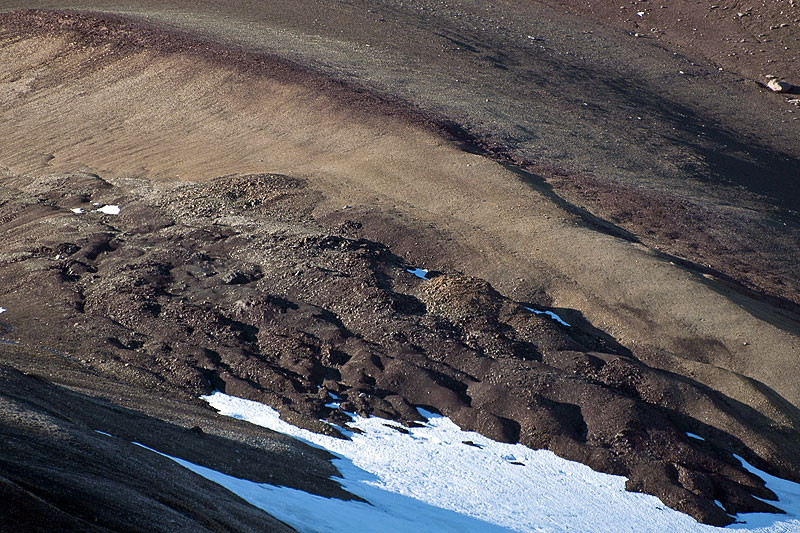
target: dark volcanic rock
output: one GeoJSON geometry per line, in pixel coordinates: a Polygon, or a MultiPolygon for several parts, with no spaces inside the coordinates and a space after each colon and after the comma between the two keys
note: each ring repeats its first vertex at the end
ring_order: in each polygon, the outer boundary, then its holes
{"type": "MultiPolygon", "coordinates": [[[[196,408],[167,403],[175,416],[185,415],[211,427],[211,434],[182,427],[74,391],[0,365],[0,438],[4,444],[0,464],[0,526],[3,531],[204,531],[293,531],[289,527],[250,505],[217,484],[195,474],[171,460],[133,443],[137,441],[161,452],[239,477],[259,482],[290,486],[327,496],[350,497],[327,477],[336,472],[327,461],[326,454],[242,424],[212,420],[213,415],[196,408]],[[215,434],[223,428],[238,438],[215,434]]],[[[13,358],[18,348],[0,345],[2,360],[13,358]]],[[[19,355],[35,359],[35,352],[22,351],[19,355]]]]}
{"type": "MultiPolygon", "coordinates": [[[[753,497],[775,499],[760,480],[744,471],[730,453],[737,453],[785,478],[800,479],[795,432],[693,381],[643,364],[633,352],[588,326],[565,327],[503,296],[483,280],[446,273],[424,281],[408,273],[403,262],[382,244],[337,233],[309,216],[319,195],[294,178],[270,175],[228,176],[207,184],[157,188],[132,182],[113,187],[97,176],[77,175],[32,183],[9,176],[0,192],[1,235],[0,278],[7,280],[0,291],[11,329],[5,339],[68,354],[81,368],[137,388],[188,401],[216,389],[274,406],[289,421],[324,433],[341,435],[321,418],[340,425],[347,422],[341,411],[326,407],[328,390],[342,397],[341,409],[412,423],[420,418],[413,406],[425,406],[448,415],[464,429],[475,430],[497,440],[547,448],[602,471],[628,476],[628,489],[647,492],[706,523],[724,525],[733,519],[712,502],[719,499],[731,513],[775,510],[753,497]],[[70,207],[113,198],[123,208],[119,217],[71,213],[70,207]],[[770,454],[768,465],[747,448],[755,444],[770,454]],[[702,442],[686,437],[686,430],[709,436],[702,442]],[[67,192],[81,188],[81,201],[67,192]]],[[[204,431],[184,431],[187,439],[209,439],[204,431]]]]}

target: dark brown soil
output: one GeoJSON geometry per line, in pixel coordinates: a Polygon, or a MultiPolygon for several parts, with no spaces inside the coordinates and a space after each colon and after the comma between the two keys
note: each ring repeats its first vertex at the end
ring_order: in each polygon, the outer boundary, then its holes
{"type": "Polygon", "coordinates": [[[773,75],[800,86],[798,75],[800,28],[800,6],[794,1],[757,2],[737,1],[689,1],[681,0],[666,2],[632,1],[626,2],[581,2],[569,0],[548,0],[548,4],[564,7],[572,12],[588,18],[604,21],[632,33],[639,33],[642,37],[664,43],[682,52],[698,57],[708,58],[725,70],[737,72],[764,83],[767,75],[773,75]]]}
{"type": "Polygon", "coordinates": [[[15,345],[0,345],[3,364],[0,375],[2,381],[0,434],[5,448],[0,463],[0,511],[3,531],[253,531],[294,531],[215,484],[191,472],[173,461],[133,443],[138,442],[149,447],[234,476],[260,482],[284,485],[330,497],[352,497],[327,478],[335,473],[326,454],[252,426],[215,416],[207,410],[133,389],[110,376],[91,371],[47,353],[15,345]],[[35,375],[45,370],[60,370],[57,381],[68,381],[82,375],[87,387],[83,390],[68,389],[35,375]],[[32,373],[16,371],[10,365],[28,369],[32,373]],[[113,393],[113,401],[96,396],[113,393]],[[134,409],[119,406],[129,401],[134,409]],[[157,415],[143,415],[143,409],[157,415]],[[181,421],[168,423],[163,418],[181,421]]]}

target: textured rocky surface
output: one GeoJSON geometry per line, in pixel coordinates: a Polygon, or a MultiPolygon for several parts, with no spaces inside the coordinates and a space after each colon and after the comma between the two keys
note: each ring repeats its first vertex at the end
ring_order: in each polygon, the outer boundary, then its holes
{"type": "MultiPolygon", "coordinates": [[[[9,502],[58,514],[66,527],[96,521],[100,527],[123,529],[122,519],[180,520],[183,528],[254,529],[266,516],[175,468],[168,475],[180,485],[159,501],[162,485],[145,482],[161,460],[139,450],[124,461],[106,459],[133,441],[231,474],[342,498],[351,497],[328,478],[336,473],[323,454],[257,429],[221,419],[199,405],[198,395],[217,389],[274,406],[288,420],[316,431],[339,434],[324,421],[347,423],[340,410],[325,406],[331,392],[342,398],[341,409],[414,424],[418,404],[440,411],[462,426],[496,439],[546,448],[602,471],[629,476],[629,489],[655,494],[667,504],[711,524],[726,524],[732,513],[769,510],[770,493],[731,454],[788,479],[800,480],[797,450],[800,386],[785,372],[798,361],[796,213],[790,208],[797,189],[787,178],[797,166],[791,132],[761,133],[748,169],[773,169],[767,181],[754,180],[749,172],[731,173],[760,120],[781,114],[768,103],[734,110],[723,95],[706,95],[697,108],[681,106],[692,92],[683,86],[636,132],[624,126],[636,99],[603,76],[599,94],[620,105],[582,110],[590,115],[547,129],[548,113],[568,117],[553,100],[534,115],[543,128],[514,140],[510,110],[536,100],[519,88],[543,76],[572,72],[546,60],[519,79],[509,74],[495,90],[507,97],[497,114],[464,111],[475,98],[485,101],[481,49],[505,43],[507,31],[490,32],[471,11],[439,6],[434,13],[456,17],[458,30],[485,40],[457,42],[446,32],[456,66],[477,73],[465,90],[444,91],[423,76],[391,96],[339,81],[280,58],[106,15],[30,12],[0,18],[0,118],[4,125],[0,147],[0,290],[3,379],[8,385],[3,430],[14,444],[2,465],[9,502]],[[601,156],[590,150],[595,129],[569,147],[608,169],[623,157],[631,165],[613,179],[566,171],[547,156],[582,124],[605,123],[631,137],[601,156]],[[90,502],[102,476],[129,495],[121,514],[90,502]],[[669,166],[678,173],[647,174],[687,146],[687,138],[697,136],[698,181],[690,166],[669,166]],[[50,481],[88,469],[79,497],[62,500],[50,481]],[[722,163],[707,154],[744,131],[735,157],[722,163]],[[216,512],[206,516],[198,504],[173,517],[177,501],[220,501],[216,512]],[[242,471],[238,455],[267,457],[263,472],[242,471]],[[694,123],[707,115],[719,121],[709,139],[694,123]],[[47,466],[47,448],[64,451],[59,472],[47,466]],[[533,141],[542,143],[544,157],[528,161],[533,141]],[[435,268],[424,280],[408,272],[409,267],[435,268]],[[570,327],[527,308],[555,311],[570,327]],[[103,467],[72,453],[88,449],[103,467]],[[461,93],[454,108],[435,103],[461,93]],[[450,113],[473,132],[442,118],[450,113]],[[674,140],[665,125],[682,125],[674,140]],[[685,432],[714,437],[701,442],[685,432]]],[[[428,40],[405,38],[452,24],[397,8],[398,39],[411,43],[410,56],[426,58],[428,40]]],[[[647,84],[671,54],[649,48],[643,54],[647,84]]],[[[522,75],[512,47],[496,69],[522,75]]],[[[367,56],[352,53],[360,76],[369,76],[367,56]]],[[[731,93],[756,103],[755,89],[733,88],[731,93]]],[[[567,86],[583,97],[589,87],[582,82],[567,86]]],[[[715,87],[697,71],[691,83],[715,87]]],[[[569,41],[550,24],[548,38],[569,41]]],[[[234,40],[246,41],[258,31],[241,31],[234,40]]],[[[373,78],[385,90],[394,77],[373,78]]]]}
{"type": "MultiPolygon", "coordinates": [[[[118,187],[91,173],[30,180],[8,176],[4,180],[2,213],[4,243],[0,273],[5,281],[2,297],[12,310],[15,327],[3,338],[30,348],[69,347],[72,363],[83,372],[100,374],[130,386],[186,401],[217,389],[277,407],[288,421],[331,435],[338,431],[318,421],[347,422],[340,410],[326,407],[331,391],[343,399],[340,409],[412,423],[418,416],[412,406],[423,405],[441,411],[465,429],[478,431],[497,440],[548,449],[606,472],[629,476],[629,489],[654,493],[669,505],[711,523],[723,524],[731,520],[712,500],[720,500],[731,513],[771,509],[751,496],[771,497],[729,454],[749,454],[745,442],[768,447],[781,475],[791,478],[798,468],[792,431],[692,380],[649,367],[628,350],[568,311],[558,311],[577,326],[566,327],[501,295],[486,281],[455,273],[435,275],[428,281],[409,274],[403,261],[384,245],[357,237],[357,224],[327,227],[309,216],[318,196],[300,180],[278,175],[227,176],[201,185],[155,186],[129,179],[118,187]],[[714,445],[688,438],[686,431],[714,434],[714,445]],[[97,212],[98,206],[113,202],[121,211],[118,217],[97,212]],[[702,422],[701,417],[725,422],[718,429],[702,422]]],[[[155,448],[191,460],[185,453],[155,448]]],[[[118,423],[104,429],[117,436],[118,423]]]]}

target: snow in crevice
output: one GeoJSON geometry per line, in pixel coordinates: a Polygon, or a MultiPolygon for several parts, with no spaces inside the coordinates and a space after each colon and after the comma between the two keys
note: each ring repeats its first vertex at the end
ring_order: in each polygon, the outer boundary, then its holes
{"type": "MultiPolygon", "coordinates": [[[[407,428],[407,434],[394,429],[383,419],[353,415],[348,425],[363,432],[347,432],[352,440],[342,440],[300,429],[280,419],[278,412],[265,405],[217,393],[202,398],[220,412],[297,438],[335,454],[343,488],[372,504],[324,498],[293,489],[257,483],[231,477],[175,458],[180,464],[220,484],[302,532],[325,531],[413,531],[559,531],[628,532],[655,531],[710,532],[723,529],[700,524],[687,515],[671,510],[653,496],[625,491],[625,477],[599,473],[582,464],[562,459],[547,450],[532,450],[524,446],[495,442],[477,433],[463,431],[447,418],[420,410],[427,421],[422,427],[407,428]]],[[[764,514],[738,515],[736,528],[766,533],[800,531],[800,512],[792,495],[797,485],[766,475],[767,485],[781,498],[776,506],[787,511],[788,515],[764,514]]]]}
{"type": "Polygon", "coordinates": [[[339,397],[331,392],[327,392],[332,401],[328,403],[324,404],[326,405],[324,406],[332,409],[338,409],[340,405],[341,401],[339,397]]]}
{"type": "Polygon", "coordinates": [[[1,314],[7,311],[8,310],[2,307],[0,307],[0,314],[1,314]]]}
{"type": "Polygon", "coordinates": [[[745,524],[733,524],[730,528],[741,529],[754,527],[769,528],[774,528],[780,525],[785,519],[791,525],[782,529],[764,529],[771,531],[800,531],[800,484],[774,476],[755,467],[738,455],[732,454],[739,461],[744,469],[763,480],[767,489],[771,490],[779,499],[776,501],[760,499],[785,512],[785,518],[771,513],[754,513],[746,515],[738,515],[736,518],[747,517],[745,524]]]}
{"type": "Polygon", "coordinates": [[[563,320],[560,316],[553,312],[548,310],[539,310],[529,307],[524,308],[536,314],[543,314],[554,320],[560,324],[567,327],[571,327],[571,325],[563,320]]]}
{"type": "Polygon", "coordinates": [[[702,437],[696,434],[689,432],[684,433],[689,437],[697,440],[704,441],[706,440],[702,437]]]}
{"type": "Polygon", "coordinates": [[[413,268],[409,267],[405,270],[419,278],[427,280],[427,275],[429,272],[429,270],[418,268],[413,268]]]}

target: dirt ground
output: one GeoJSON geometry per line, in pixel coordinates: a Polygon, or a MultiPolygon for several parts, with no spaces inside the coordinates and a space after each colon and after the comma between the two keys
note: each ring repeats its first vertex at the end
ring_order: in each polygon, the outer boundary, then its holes
{"type": "MultiPolygon", "coordinates": [[[[311,12],[277,3],[256,8],[176,3],[137,7],[137,15],[193,34],[106,17],[34,13],[0,17],[0,166],[0,227],[5,245],[0,255],[4,335],[4,364],[72,388],[96,375],[126,384],[134,395],[158,394],[188,406],[214,387],[268,403],[299,424],[329,432],[317,418],[338,416],[323,408],[319,390],[343,393],[355,410],[410,422],[414,404],[431,405],[464,426],[503,440],[519,440],[630,478],[629,488],[657,494],[666,503],[711,524],[730,521],[712,499],[734,512],[758,508],[764,490],[731,459],[731,451],[785,478],[800,479],[794,448],[800,427],[800,387],[787,371],[800,357],[798,329],[798,123],[791,103],[755,84],[756,55],[726,63],[700,40],[721,37],[707,30],[690,42],[662,19],[663,31],[639,38],[613,28],[628,23],[613,10],[565,15],[556,6],[455,3],[313,3],[311,12]],[[53,367],[58,356],[23,364],[14,349],[55,350],[74,359],[74,372],[53,367]],[[574,325],[569,331],[523,311],[526,304],[553,309],[574,325]],[[683,435],[701,428],[719,435],[720,449],[700,446],[683,435]],[[444,273],[426,282],[404,272],[409,264],[444,273]],[[94,214],[92,202],[120,204],[119,218],[94,214]]],[[[759,24],[779,19],[779,10],[750,11],[759,24]]],[[[113,396],[110,385],[98,385],[90,395],[113,396]]],[[[785,49],[774,67],[793,64],[785,49]]],[[[221,424],[208,412],[204,432],[221,424]]],[[[101,3],[62,7],[123,8],[101,3]]],[[[197,425],[181,414],[179,426],[197,425]]],[[[337,491],[322,481],[316,491],[337,491]]]]}
{"type": "Polygon", "coordinates": [[[485,149],[502,154],[534,173],[533,179],[551,188],[560,197],[636,234],[644,243],[691,262],[692,268],[771,296],[783,306],[798,311],[797,246],[800,236],[797,144],[800,110],[787,102],[798,95],[774,95],[762,87],[768,73],[799,84],[792,76],[797,72],[797,7],[784,1],[750,5],[737,3],[703,4],[672,2],[666,7],[635,2],[622,5],[600,2],[546,5],[538,2],[417,1],[343,2],[144,2],[135,7],[112,1],[14,3],[7,0],[0,5],[12,7],[67,7],[125,13],[257,50],[278,54],[341,79],[376,89],[467,128],[485,149]],[[647,28],[648,38],[634,37],[647,28]]]}
{"type": "Polygon", "coordinates": [[[600,20],[632,33],[639,33],[641,37],[664,43],[668,47],[693,56],[707,58],[725,70],[736,72],[754,80],[766,82],[766,76],[772,75],[800,85],[797,66],[800,59],[800,7],[795,1],[773,0],[758,2],[723,1],[691,2],[687,1],[651,2],[646,0],[633,2],[581,2],[566,0],[551,0],[548,4],[566,8],[569,12],[595,20],[600,20]]]}

